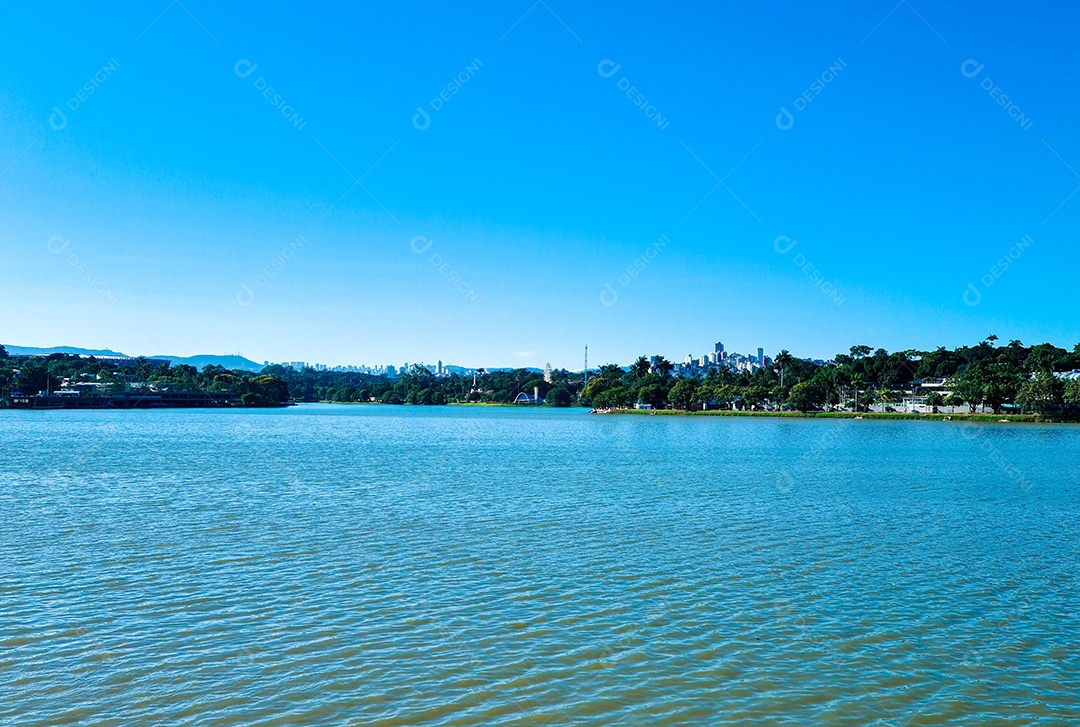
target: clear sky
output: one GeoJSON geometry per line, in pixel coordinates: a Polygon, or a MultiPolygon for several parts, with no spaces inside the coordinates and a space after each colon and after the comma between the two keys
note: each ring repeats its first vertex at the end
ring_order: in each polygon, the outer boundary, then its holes
{"type": "Polygon", "coordinates": [[[133,354],[237,353],[253,358],[348,363],[448,362],[464,365],[579,367],[585,343],[593,365],[657,352],[679,360],[722,340],[728,349],[827,357],[858,342],[891,350],[975,342],[988,335],[1071,346],[1080,338],[1077,312],[1080,140],[1077,136],[1078,7],[1073,4],[840,2],[822,8],[796,2],[579,4],[555,0],[467,4],[245,4],[163,0],[159,3],[5,4],[0,11],[0,341],[16,345],[107,347],[133,354]]]}

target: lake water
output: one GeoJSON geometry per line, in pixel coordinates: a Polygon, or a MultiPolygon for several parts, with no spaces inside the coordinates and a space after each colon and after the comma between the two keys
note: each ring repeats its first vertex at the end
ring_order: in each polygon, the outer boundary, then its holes
{"type": "Polygon", "coordinates": [[[153,720],[197,724],[515,725],[608,724],[1080,724],[1080,601],[1077,567],[1080,542],[1080,427],[871,421],[590,415],[582,410],[307,405],[283,410],[0,412],[0,724],[124,724],[153,720]]]}

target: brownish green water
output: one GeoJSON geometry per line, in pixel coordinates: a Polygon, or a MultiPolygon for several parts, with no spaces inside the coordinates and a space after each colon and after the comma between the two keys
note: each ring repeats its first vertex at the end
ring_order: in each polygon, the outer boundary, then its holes
{"type": "Polygon", "coordinates": [[[315,406],[270,411],[0,412],[0,723],[25,725],[160,722],[193,724],[520,725],[593,724],[1080,724],[1078,559],[1080,487],[1080,426],[977,426],[934,422],[591,416],[580,410],[315,406]]]}

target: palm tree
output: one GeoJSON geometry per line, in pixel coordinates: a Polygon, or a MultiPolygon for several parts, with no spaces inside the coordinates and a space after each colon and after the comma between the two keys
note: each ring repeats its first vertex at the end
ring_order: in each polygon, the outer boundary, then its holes
{"type": "Polygon", "coordinates": [[[621,367],[616,364],[603,364],[599,370],[599,377],[607,379],[616,379],[622,376],[623,371],[621,367]]]}
{"type": "Polygon", "coordinates": [[[938,408],[944,404],[944,400],[941,394],[937,392],[931,392],[927,397],[927,404],[931,406],[932,410],[932,413],[938,413],[938,408]]]}
{"type": "Polygon", "coordinates": [[[785,348],[775,357],[774,362],[780,368],[781,388],[784,388],[784,371],[794,360],[790,353],[785,348]]]}
{"type": "Polygon", "coordinates": [[[674,367],[673,363],[669,361],[661,355],[659,355],[655,357],[657,362],[651,368],[662,377],[666,378],[672,371],[674,367]]]}
{"type": "Polygon", "coordinates": [[[851,377],[851,381],[855,391],[855,411],[858,412],[858,403],[859,389],[862,385],[864,383],[862,374],[853,374],[851,377]]]}

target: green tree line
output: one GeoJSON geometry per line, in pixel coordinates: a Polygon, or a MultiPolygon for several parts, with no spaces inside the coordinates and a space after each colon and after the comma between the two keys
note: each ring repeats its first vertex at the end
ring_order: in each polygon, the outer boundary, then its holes
{"type": "Polygon", "coordinates": [[[815,411],[836,407],[864,411],[874,404],[895,402],[901,390],[926,396],[929,406],[987,406],[998,414],[1009,408],[1044,414],[1073,412],[1080,406],[1080,380],[1063,380],[1054,374],[1080,369],[1080,343],[1070,351],[1047,343],[1027,347],[1017,340],[999,346],[994,335],[976,345],[927,351],[909,350],[893,352],[857,344],[824,365],[797,358],[784,349],[774,358],[772,366],[737,372],[725,367],[711,368],[702,376],[674,376],[675,365],[658,355],[652,364],[642,355],[627,369],[612,364],[604,365],[582,393],[582,399],[598,408],[625,408],[640,404],[658,408],[691,409],[695,408],[776,409],[815,411]],[[928,389],[921,384],[943,381],[943,386],[928,389]],[[939,389],[951,392],[946,398],[939,389]]]}
{"type": "Polygon", "coordinates": [[[771,366],[737,372],[723,366],[679,376],[678,367],[663,357],[640,357],[628,367],[609,363],[590,373],[588,385],[583,388],[583,375],[555,370],[549,383],[535,370],[478,370],[475,376],[437,376],[418,364],[397,378],[356,373],[293,369],[279,365],[266,366],[259,374],[206,365],[200,372],[190,365],[154,365],[142,358],[121,364],[63,354],[14,359],[0,345],[0,395],[58,388],[62,379],[121,383],[140,382],[186,385],[210,392],[232,391],[245,405],[268,405],[291,401],[376,402],[391,404],[439,405],[453,403],[512,403],[520,393],[532,394],[535,388],[550,406],[586,405],[601,408],[624,408],[642,404],[657,408],[693,409],[697,408],[821,410],[832,408],[866,411],[871,405],[895,402],[901,391],[925,395],[930,406],[988,407],[995,412],[1016,411],[1075,416],[1080,408],[1080,380],[1066,380],[1055,374],[1080,369],[1080,344],[1069,350],[1046,343],[1028,346],[1017,340],[1001,345],[993,334],[977,344],[949,349],[888,351],[857,344],[824,365],[795,357],[785,349],[775,356],[771,366]],[[944,382],[928,389],[929,382],[944,382]]]}
{"type": "Polygon", "coordinates": [[[396,379],[362,373],[319,371],[309,367],[299,370],[273,364],[262,371],[280,378],[287,383],[292,397],[295,401],[376,402],[394,404],[438,405],[452,403],[512,403],[519,393],[532,394],[535,387],[551,406],[569,406],[577,402],[581,386],[580,375],[572,376],[564,370],[552,371],[552,383],[545,382],[542,375],[526,369],[492,370],[478,369],[475,388],[472,376],[453,375],[438,377],[426,367],[415,365],[396,379]]]}

